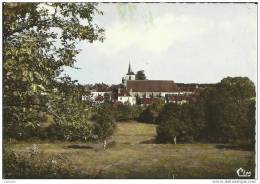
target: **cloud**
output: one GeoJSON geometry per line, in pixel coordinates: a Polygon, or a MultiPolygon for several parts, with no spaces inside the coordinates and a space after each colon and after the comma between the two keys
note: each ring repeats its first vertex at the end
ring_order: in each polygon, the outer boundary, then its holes
{"type": "Polygon", "coordinates": [[[103,44],[97,44],[97,47],[107,54],[116,53],[125,49],[128,49],[132,47],[136,47],[144,51],[153,52],[161,52],[165,51],[169,48],[176,43],[190,40],[198,37],[209,31],[213,24],[206,19],[202,18],[197,18],[189,16],[176,16],[170,13],[166,13],[158,17],[154,18],[153,17],[153,21],[148,22],[144,20],[140,21],[136,21],[130,20],[124,22],[120,21],[115,22],[110,26],[106,28],[106,38],[103,44]]]}

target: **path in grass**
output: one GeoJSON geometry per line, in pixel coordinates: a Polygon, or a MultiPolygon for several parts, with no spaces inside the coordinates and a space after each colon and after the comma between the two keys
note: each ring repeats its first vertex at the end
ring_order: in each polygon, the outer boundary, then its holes
{"type": "MultiPolygon", "coordinates": [[[[111,148],[104,151],[100,149],[81,149],[69,148],[70,143],[43,143],[38,146],[47,154],[60,153],[68,156],[77,163],[82,169],[96,178],[182,178],[237,178],[236,170],[241,167],[248,170],[254,171],[254,152],[238,150],[216,148],[216,145],[210,144],[179,144],[175,145],[171,144],[155,144],[153,141],[156,134],[156,126],[154,125],[135,122],[127,122],[123,123],[119,123],[115,134],[112,139],[116,142],[111,148]]],[[[17,144],[15,148],[21,149],[28,146],[28,142],[24,144],[17,144]]]]}

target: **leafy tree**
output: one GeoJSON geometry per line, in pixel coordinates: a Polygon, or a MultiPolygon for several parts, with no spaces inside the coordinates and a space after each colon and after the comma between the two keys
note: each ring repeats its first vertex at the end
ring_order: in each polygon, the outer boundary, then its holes
{"type": "Polygon", "coordinates": [[[117,121],[123,121],[133,119],[132,113],[132,109],[130,105],[118,103],[119,104],[115,104],[113,107],[114,113],[115,113],[115,117],[117,121]]]}
{"type": "Polygon", "coordinates": [[[110,104],[103,104],[97,108],[96,113],[93,117],[92,119],[95,121],[94,126],[94,134],[97,138],[98,140],[103,141],[109,138],[113,133],[116,127],[116,125],[113,113],[114,113],[112,109],[110,104]]]}
{"type": "Polygon", "coordinates": [[[245,131],[244,130],[245,134],[245,139],[247,139],[249,143],[249,145],[254,146],[255,146],[255,142],[256,138],[255,140],[256,130],[255,131],[256,124],[256,120],[255,115],[256,109],[255,104],[255,100],[251,100],[248,105],[249,110],[248,111],[247,115],[248,121],[248,125],[245,127],[243,127],[245,131]]]}
{"type": "Polygon", "coordinates": [[[33,130],[38,129],[42,121],[34,116],[40,112],[45,112],[52,115],[56,113],[56,118],[63,119],[68,116],[65,112],[58,110],[61,100],[65,103],[67,99],[63,94],[63,90],[55,91],[59,84],[57,83],[64,66],[74,67],[75,57],[79,52],[75,45],[80,41],[84,40],[91,43],[96,40],[103,41],[103,34],[104,30],[93,23],[93,16],[95,13],[102,14],[96,8],[96,4],[90,3],[8,3],[3,3],[3,90],[4,94],[3,99],[4,131],[6,136],[20,137],[28,132],[24,131],[29,127],[33,130]],[[40,99],[43,97],[47,99],[44,104],[40,99]]]}
{"type": "Polygon", "coordinates": [[[201,130],[203,130],[205,126],[205,121],[204,114],[199,104],[187,104],[179,105],[171,103],[167,104],[166,104],[159,115],[158,120],[159,125],[157,129],[157,139],[162,142],[172,142],[174,137],[176,136],[177,140],[181,141],[182,142],[191,142],[195,140],[199,140],[201,135],[201,130]]]}
{"type": "Polygon", "coordinates": [[[206,139],[215,142],[221,142],[225,143],[229,142],[233,143],[238,142],[248,142],[249,137],[245,136],[245,132],[249,130],[250,128],[252,135],[254,131],[252,127],[253,123],[249,123],[249,121],[254,121],[254,115],[252,112],[253,106],[249,107],[249,102],[254,98],[255,94],[255,89],[254,85],[252,81],[245,77],[226,77],[219,83],[216,86],[209,89],[202,95],[203,102],[205,106],[205,110],[207,121],[207,126],[204,132],[206,139]],[[250,113],[250,117],[248,116],[250,113]],[[251,111],[251,113],[248,112],[251,111]]]}
{"type": "Polygon", "coordinates": [[[172,117],[166,121],[162,122],[161,122],[160,126],[158,126],[156,130],[157,132],[157,140],[160,142],[167,142],[174,143],[174,139],[176,136],[178,141],[179,140],[180,136],[183,141],[183,138],[181,134],[186,134],[184,125],[185,125],[182,121],[174,117],[172,117]]]}
{"type": "Polygon", "coordinates": [[[249,78],[245,77],[228,77],[223,79],[222,79],[220,83],[217,84],[217,88],[219,91],[225,93],[222,95],[227,95],[225,96],[229,98],[227,99],[232,99],[238,103],[246,99],[250,98],[255,97],[255,88],[254,84],[249,78]]]}
{"type": "Polygon", "coordinates": [[[234,78],[226,77],[219,83],[214,86],[208,86],[202,93],[200,98],[197,103],[191,104],[175,105],[177,104],[166,104],[159,115],[158,119],[159,125],[157,131],[157,139],[164,142],[172,142],[172,135],[177,136],[177,139],[185,142],[198,141],[203,141],[221,143],[239,143],[250,145],[254,145],[255,141],[255,103],[254,99],[255,95],[255,88],[253,82],[244,77],[236,77],[234,78]]]}
{"type": "Polygon", "coordinates": [[[157,121],[157,119],[163,107],[163,102],[159,100],[158,101],[153,103],[150,105],[146,107],[147,108],[143,110],[138,118],[139,121],[149,123],[156,123],[157,121]]]}
{"type": "Polygon", "coordinates": [[[138,70],[135,76],[136,80],[146,80],[147,79],[145,74],[144,71],[145,70],[140,70],[139,72],[138,70]]]}

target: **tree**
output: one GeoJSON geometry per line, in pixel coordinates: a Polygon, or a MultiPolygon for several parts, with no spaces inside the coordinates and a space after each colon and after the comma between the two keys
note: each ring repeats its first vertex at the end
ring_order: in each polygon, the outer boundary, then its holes
{"type": "Polygon", "coordinates": [[[113,116],[113,111],[110,104],[103,104],[97,108],[96,113],[93,117],[92,119],[95,121],[94,128],[94,133],[100,141],[106,141],[113,133],[116,127],[115,120],[113,116]]]}
{"type": "Polygon", "coordinates": [[[136,80],[146,80],[147,79],[145,74],[144,71],[145,70],[140,70],[139,72],[138,70],[135,76],[136,80]]]}
{"type": "Polygon", "coordinates": [[[253,104],[249,105],[252,100],[255,96],[255,89],[254,85],[252,81],[245,77],[226,77],[219,83],[214,87],[209,88],[201,97],[203,102],[205,106],[205,111],[207,122],[207,126],[204,132],[207,139],[213,142],[234,143],[243,142],[249,143],[253,139],[248,136],[250,131],[254,135],[254,121],[253,104]]]}
{"type": "Polygon", "coordinates": [[[164,106],[160,114],[159,113],[158,121],[159,125],[157,129],[157,139],[161,142],[174,142],[174,138],[177,138],[178,141],[185,142],[191,142],[195,140],[199,140],[200,138],[201,130],[203,130],[205,125],[205,122],[202,109],[200,108],[199,104],[187,104],[179,105],[171,103],[169,103],[164,106]]]}
{"type": "Polygon", "coordinates": [[[156,130],[157,132],[157,140],[160,142],[165,142],[176,143],[175,139],[177,138],[178,139],[181,137],[181,139],[183,139],[180,134],[185,133],[185,128],[182,126],[185,125],[182,121],[174,117],[171,117],[173,118],[166,120],[168,121],[161,122],[160,126],[158,126],[156,130]]]}
{"type": "Polygon", "coordinates": [[[79,41],[84,40],[91,43],[96,40],[103,41],[103,36],[104,30],[93,23],[93,17],[94,13],[103,14],[96,9],[96,4],[90,3],[3,3],[3,90],[4,94],[3,99],[3,105],[4,129],[5,136],[13,136],[20,137],[28,133],[24,129],[30,129],[35,130],[39,128],[41,121],[37,116],[41,111],[53,115],[57,120],[61,116],[67,117],[65,113],[59,114],[57,112],[60,101],[66,102],[62,91],[56,91],[59,79],[64,66],[74,67],[75,57],[80,51],[76,49],[76,45],[79,41]],[[46,96],[48,103],[43,103],[39,100],[42,96],[46,96]],[[5,130],[13,130],[11,134],[5,130]]]}
{"type": "Polygon", "coordinates": [[[163,108],[164,102],[160,100],[157,100],[159,101],[153,103],[145,108],[140,114],[138,118],[138,121],[149,123],[157,123],[157,119],[160,113],[163,108]]]}

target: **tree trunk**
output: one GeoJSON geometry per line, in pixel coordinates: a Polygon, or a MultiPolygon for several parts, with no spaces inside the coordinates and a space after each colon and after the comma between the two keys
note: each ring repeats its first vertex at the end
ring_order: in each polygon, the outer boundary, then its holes
{"type": "Polygon", "coordinates": [[[175,135],[174,138],[174,144],[177,144],[177,139],[175,135]]]}
{"type": "Polygon", "coordinates": [[[107,145],[107,141],[105,139],[103,142],[103,149],[105,150],[107,145]]]}

